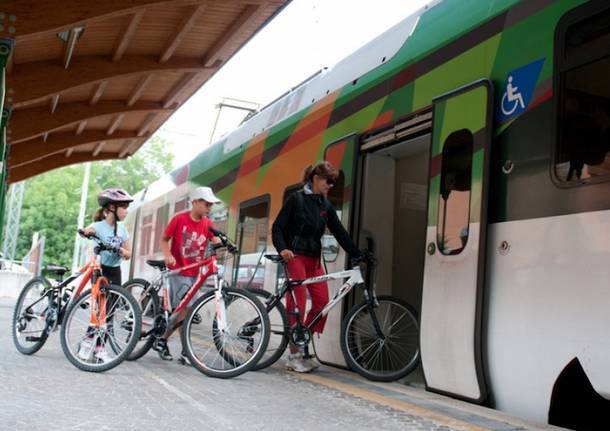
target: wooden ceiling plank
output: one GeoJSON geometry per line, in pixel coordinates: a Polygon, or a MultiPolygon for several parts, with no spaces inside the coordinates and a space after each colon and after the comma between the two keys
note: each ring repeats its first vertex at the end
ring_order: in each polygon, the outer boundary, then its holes
{"type": "Polygon", "coordinates": [[[112,60],[113,62],[117,62],[121,59],[128,47],[132,39],[135,34],[140,23],[144,15],[145,11],[143,8],[132,15],[131,19],[118,44],[113,55],[112,60]]]}
{"type": "Polygon", "coordinates": [[[182,78],[169,92],[166,96],[163,102],[163,108],[169,108],[175,103],[182,92],[198,75],[198,74],[194,72],[185,74],[182,78]]]}
{"type": "Polygon", "coordinates": [[[129,107],[120,101],[102,101],[92,107],[88,103],[76,102],[62,104],[62,109],[57,113],[51,115],[46,107],[14,111],[9,124],[11,132],[12,130],[10,143],[14,144],[35,138],[45,133],[49,133],[64,127],[74,125],[93,118],[132,112],[141,112],[156,113],[163,112],[171,114],[171,110],[162,108],[161,104],[157,102],[149,102],[141,101],[129,107]],[[36,121],[32,122],[33,117],[36,121]]]}
{"type": "Polygon", "coordinates": [[[131,106],[138,101],[148,85],[149,85],[154,75],[154,74],[150,73],[142,77],[130,95],[127,101],[127,106],[131,106]]]}
{"type": "Polygon", "coordinates": [[[89,101],[89,105],[92,106],[96,105],[102,96],[109,82],[108,80],[103,80],[98,83],[89,101]]]}
{"type": "Polygon", "coordinates": [[[165,50],[159,58],[159,63],[165,63],[170,59],[182,41],[206,9],[207,4],[205,2],[199,5],[191,6],[188,13],[184,17],[182,21],[179,25],[173,37],[169,42],[165,50]]]}
{"type": "Polygon", "coordinates": [[[113,142],[128,139],[132,139],[138,137],[135,131],[125,131],[121,130],[114,133],[112,137],[108,137],[104,131],[98,130],[93,131],[87,131],[77,136],[69,132],[60,132],[50,135],[45,144],[39,139],[17,144],[10,147],[10,157],[8,161],[9,168],[14,167],[40,159],[56,153],[65,151],[78,146],[102,141],[113,142]]]}
{"type": "Polygon", "coordinates": [[[229,29],[225,30],[220,38],[206,54],[204,58],[204,66],[211,67],[216,64],[218,60],[226,60],[227,55],[224,52],[228,46],[230,46],[240,34],[244,27],[248,25],[253,21],[259,19],[265,8],[261,5],[248,4],[238,18],[234,21],[229,29]]]}
{"type": "Polygon", "coordinates": [[[165,63],[157,63],[158,56],[125,56],[121,62],[113,63],[109,58],[102,56],[81,56],[73,58],[70,70],[65,70],[53,61],[42,61],[15,65],[13,75],[8,85],[13,91],[13,107],[17,108],[43,100],[48,97],[80,87],[116,77],[145,74],[149,74],[153,72],[192,72],[207,71],[211,74],[215,69],[205,69],[200,60],[192,58],[176,57],[165,63]]]}
{"type": "Polygon", "coordinates": [[[119,126],[123,120],[125,115],[126,114],[118,114],[113,121],[109,127],[107,131],[107,135],[112,135],[119,126]]]}

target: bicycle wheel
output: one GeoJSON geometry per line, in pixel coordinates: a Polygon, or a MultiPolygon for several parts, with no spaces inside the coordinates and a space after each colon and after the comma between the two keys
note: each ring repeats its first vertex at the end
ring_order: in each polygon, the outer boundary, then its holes
{"type": "Polygon", "coordinates": [[[265,352],[259,361],[251,370],[260,370],[268,367],[274,364],[282,355],[286,349],[289,341],[289,323],[285,307],[281,301],[278,301],[273,308],[269,308],[268,302],[272,296],[270,292],[263,289],[249,288],[247,290],[255,295],[265,305],[270,321],[270,336],[268,345],[265,352]]]}
{"type": "Polygon", "coordinates": [[[95,327],[91,324],[91,313],[90,308],[94,300],[89,290],[80,295],[73,303],[68,310],[63,321],[61,332],[61,344],[65,355],[72,364],[83,371],[96,372],[106,371],[118,365],[129,355],[140,338],[141,322],[141,316],[139,305],[130,293],[118,286],[109,285],[105,294],[106,303],[111,305],[106,311],[106,323],[95,327]]]}
{"type": "Polygon", "coordinates": [[[419,348],[419,325],[416,311],[407,303],[399,299],[388,296],[378,296],[379,307],[375,307],[372,314],[366,301],[354,307],[344,319],[341,332],[341,348],[346,361],[352,369],[368,379],[376,381],[392,381],[404,377],[417,367],[420,353],[419,348]],[[378,334],[373,319],[376,319],[382,332],[382,337],[378,334]]]}
{"type": "Polygon", "coordinates": [[[19,296],[14,309],[12,321],[12,334],[14,343],[17,350],[23,354],[29,355],[33,354],[42,348],[48,337],[49,311],[53,302],[52,295],[53,291],[49,282],[45,279],[41,277],[36,277],[26,283],[19,296]]]}
{"type": "Polygon", "coordinates": [[[142,324],[140,338],[133,350],[126,359],[130,362],[138,359],[145,355],[153,346],[155,339],[153,332],[154,325],[156,316],[160,313],[160,302],[157,293],[154,289],[150,289],[150,283],[142,279],[134,279],[126,282],[122,287],[132,294],[134,298],[139,305],[142,316],[142,324]]]}
{"type": "Polygon", "coordinates": [[[183,323],[181,334],[183,348],[193,366],[203,373],[211,377],[228,378],[235,377],[253,368],[264,353],[269,341],[269,319],[264,307],[255,296],[242,289],[224,288],[223,293],[226,326],[222,328],[217,319],[215,292],[209,292],[197,300],[192,307],[183,323]],[[193,316],[198,313],[201,317],[201,322],[193,325],[193,316]]]}

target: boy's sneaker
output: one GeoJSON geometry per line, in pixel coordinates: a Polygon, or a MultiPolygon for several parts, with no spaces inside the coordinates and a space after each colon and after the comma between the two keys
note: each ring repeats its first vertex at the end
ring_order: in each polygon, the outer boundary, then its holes
{"type": "Polygon", "coordinates": [[[301,373],[306,373],[312,371],[312,368],[307,364],[304,361],[301,353],[297,353],[293,354],[289,354],[288,359],[285,363],[286,369],[301,373]]]}
{"type": "Polygon", "coordinates": [[[97,346],[95,349],[95,357],[99,360],[104,363],[110,362],[112,359],[106,351],[102,346],[97,346]]]}
{"type": "Polygon", "coordinates": [[[201,315],[199,313],[195,313],[192,319],[192,323],[197,325],[200,324],[201,324],[202,320],[201,315]]]}
{"type": "Polygon", "coordinates": [[[79,349],[77,355],[82,360],[86,361],[90,359],[93,352],[93,336],[87,337],[80,341],[79,349]]]}
{"type": "Polygon", "coordinates": [[[313,371],[319,368],[320,367],[320,363],[316,360],[314,356],[310,356],[308,357],[303,359],[303,362],[313,371]]]}
{"type": "Polygon", "coordinates": [[[157,351],[159,355],[160,358],[164,360],[169,361],[173,360],[173,357],[170,352],[167,343],[167,341],[163,339],[157,339],[153,345],[153,350],[157,351]]]}

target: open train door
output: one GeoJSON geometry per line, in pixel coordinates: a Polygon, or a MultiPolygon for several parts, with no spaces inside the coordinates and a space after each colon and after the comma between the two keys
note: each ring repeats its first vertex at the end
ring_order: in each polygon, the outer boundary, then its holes
{"type": "Polygon", "coordinates": [[[493,89],[490,80],[480,80],[434,99],[432,141],[430,156],[428,214],[421,319],[421,353],[426,385],[429,390],[476,402],[484,402],[486,395],[481,356],[481,318],[484,281],[488,170],[490,151],[493,89]]]}

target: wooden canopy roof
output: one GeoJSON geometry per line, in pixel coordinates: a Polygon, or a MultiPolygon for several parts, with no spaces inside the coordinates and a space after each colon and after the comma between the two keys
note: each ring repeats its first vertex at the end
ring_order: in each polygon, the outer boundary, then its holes
{"type": "Polygon", "coordinates": [[[61,166],[88,161],[125,158],[134,153],[155,131],[241,47],[290,0],[3,0],[0,6],[0,38],[12,38],[15,42],[7,67],[7,88],[5,104],[13,109],[7,128],[7,137],[10,145],[8,162],[9,182],[13,183],[61,166]]]}

